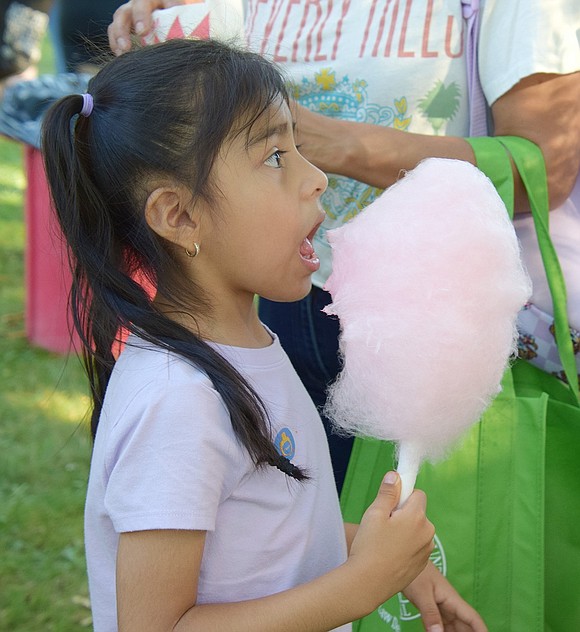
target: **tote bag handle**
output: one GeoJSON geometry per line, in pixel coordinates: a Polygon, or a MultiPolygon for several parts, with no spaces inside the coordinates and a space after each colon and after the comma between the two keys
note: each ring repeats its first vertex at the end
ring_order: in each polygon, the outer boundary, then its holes
{"type": "Polygon", "coordinates": [[[542,259],[546,274],[553,304],[555,337],[560,357],[571,393],[577,406],[580,406],[580,397],[578,385],[578,375],[567,313],[567,293],[564,279],[559,261],[549,233],[549,209],[547,181],[544,159],[540,148],[532,142],[524,138],[511,136],[501,137],[479,137],[466,139],[473,148],[478,166],[492,181],[505,204],[512,219],[514,212],[514,193],[513,176],[510,159],[514,162],[527,192],[542,259]]]}

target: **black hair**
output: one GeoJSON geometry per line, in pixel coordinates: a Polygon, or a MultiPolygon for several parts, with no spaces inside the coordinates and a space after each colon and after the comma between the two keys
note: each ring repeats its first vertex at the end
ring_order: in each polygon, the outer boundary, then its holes
{"type": "Polygon", "coordinates": [[[273,444],[267,410],[255,391],[233,366],[201,338],[160,311],[145,288],[135,280],[137,274],[173,305],[186,312],[210,308],[200,288],[184,283],[174,249],[149,228],[144,216],[145,203],[152,188],[151,182],[164,177],[188,187],[194,199],[212,200],[211,168],[224,141],[251,128],[255,121],[280,99],[288,100],[283,76],[273,64],[256,54],[211,40],[171,40],[164,43],[138,49],[111,60],[90,81],[88,91],[95,103],[90,117],[78,116],[84,103],[81,95],[66,96],[51,107],[43,123],[42,150],[53,204],[68,246],[73,277],[70,301],[74,325],[83,343],[83,361],[90,383],[93,406],[90,431],[95,438],[104,396],[115,362],[112,349],[122,331],[128,331],[186,359],[208,375],[229,412],[234,433],[258,467],[269,463],[299,481],[308,478],[304,472],[278,453],[273,444]]]}

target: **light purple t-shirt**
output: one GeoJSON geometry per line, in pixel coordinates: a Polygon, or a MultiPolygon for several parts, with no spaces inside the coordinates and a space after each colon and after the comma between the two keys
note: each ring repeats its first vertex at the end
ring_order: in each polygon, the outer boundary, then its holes
{"type": "Polygon", "coordinates": [[[270,412],[276,444],[294,463],[307,469],[312,479],[300,485],[270,465],[258,471],[234,435],[225,406],[206,375],[181,358],[131,337],[116,365],[107,390],[92,459],[85,514],[85,534],[89,584],[95,632],[117,631],[116,610],[115,565],[119,532],[159,529],[188,529],[207,530],[198,591],[198,603],[234,602],[268,595],[305,583],[340,565],[346,558],[345,537],[325,434],[318,413],[276,338],[268,348],[254,349],[215,346],[256,389],[270,412]]]}

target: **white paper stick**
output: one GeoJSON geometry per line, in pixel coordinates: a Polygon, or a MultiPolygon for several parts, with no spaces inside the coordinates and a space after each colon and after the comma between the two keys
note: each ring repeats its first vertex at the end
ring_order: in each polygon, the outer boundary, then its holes
{"type": "Polygon", "coordinates": [[[413,491],[418,473],[424,453],[424,449],[418,444],[410,441],[400,443],[397,470],[401,478],[402,489],[398,508],[402,507],[413,491]]]}

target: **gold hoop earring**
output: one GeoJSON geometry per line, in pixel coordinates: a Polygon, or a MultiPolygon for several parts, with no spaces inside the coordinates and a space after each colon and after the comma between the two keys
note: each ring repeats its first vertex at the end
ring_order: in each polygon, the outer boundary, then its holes
{"type": "Polygon", "coordinates": [[[194,242],[193,247],[194,245],[194,250],[195,251],[191,252],[186,248],[184,248],[184,250],[187,256],[191,258],[195,258],[199,253],[200,249],[200,247],[198,243],[194,242]]]}

